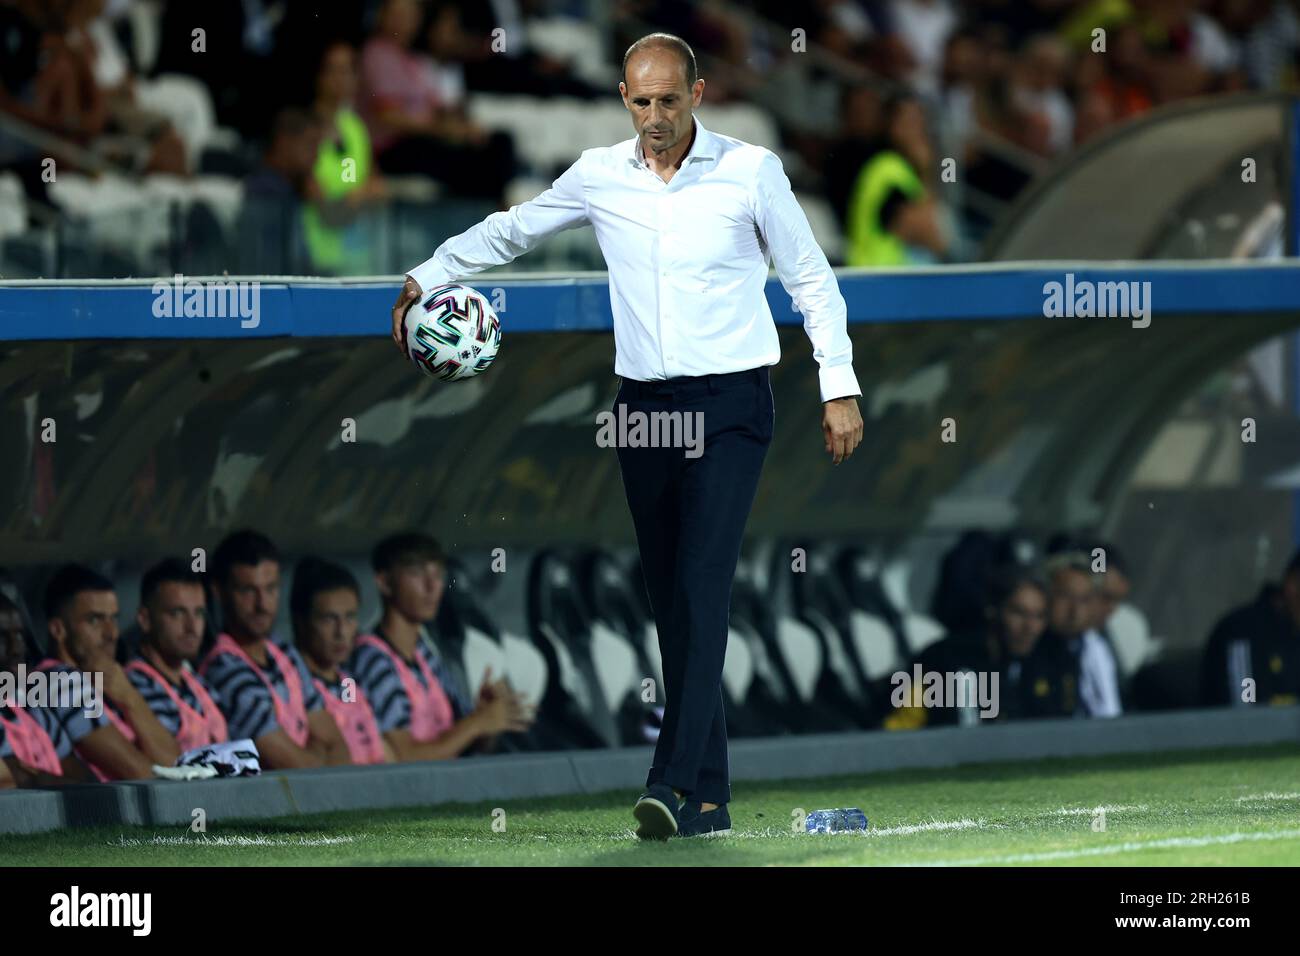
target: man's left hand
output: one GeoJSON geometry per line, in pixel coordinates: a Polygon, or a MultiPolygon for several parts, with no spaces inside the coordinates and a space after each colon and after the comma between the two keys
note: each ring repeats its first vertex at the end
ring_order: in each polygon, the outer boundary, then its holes
{"type": "Polygon", "coordinates": [[[850,456],[862,440],[864,428],[858,407],[857,398],[852,396],[830,400],[824,403],[823,424],[826,451],[833,455],[833,463],[837,465],[850,456]]]}

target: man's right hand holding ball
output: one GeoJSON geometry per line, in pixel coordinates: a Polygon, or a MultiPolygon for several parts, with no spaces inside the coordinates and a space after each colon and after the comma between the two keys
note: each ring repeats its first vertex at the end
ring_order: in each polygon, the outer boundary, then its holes
{"type": "Polygon", "coordinates": [[[409,354],[407,349],[404,322],[406,314],[414,303],[420,299],[422,291],[414,279],[408,276],[392,311],[392,337],[395,343],[404,356],[409,360],[409,354]]]}

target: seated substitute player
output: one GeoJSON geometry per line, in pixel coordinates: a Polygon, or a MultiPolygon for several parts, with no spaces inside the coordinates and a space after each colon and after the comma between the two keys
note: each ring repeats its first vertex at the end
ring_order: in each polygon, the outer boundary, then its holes
{"type": "MultiPolygon", "coordinates": [[[[0,700],[0,789],[10,789],[16,786],[47,786],[63,782],[83,782],[93,779],[89,770],[74,753],[71,742],[62,729],[56,712],[42,707],[19,707],[16,700],[0,700]]],[[[26,656],[25,630],[21,611],[4,595],[0,593],[0,673],[10,680],[17,681],[17,669],[26,656]]]]}
{"type": "Polygon", "coordinates": [[[1088,717],[1115,717],[1122,713],[1118,663],[1110,643],[1094,628],[1104,576],[1091,570],[1091,557],[1082,551],[1067,550],[1049,555],[1044,564],[1049,587],[1048,630],[1044,640],[1047,645],[1066,648],[1072,658],[1078,678],[1079,713],[1088,717]]]}
{"type": "Polygon", "coordinates": [[[153,777],[152,765],[173,766],[180,752],[174,737],[161,725],[116,658],[119,635],[117,598],[111,581],[86,566],[68,564],[58,570],[46,588],[44,609],[50,649],[55,656],[38,663],[38,669],[69,672],[78,671],[85,675],[103,674],[104,713],[115,734],[119,734],[139,757],[125,763],[115,758],[106,764],[80,744],[85,732],[73,729],[86,721],[87,700],[61,700],[56,707],[63,725],[100,781],[153,777]]]}
{"type": "Polygon", "coordinates": [[[1232,609],[1217,622],[1206,644],[1202,662],[1202,703],[1207,706],[1246,706],[1256,703],[1268,706],[1286,706],[1300,701],[1300,549],[1290,559],[1280,582],[1265,584],[1252,602],[1232,609]]]}
{"type": "Polygon", "coordinates": [[[162,725],[174,737],[181,752],[228,740],[226,721],[209,687],[191,668],[202,643],[206,621],[206,597],[202,576],[181,560],[170,557],[149,568],[142,579],[137,622],[142,635],[139,656],[126,665],[128,676],[162,725]]]}
{"type": "Polygon", "coordinates": [[[296,644],[328,711],[336,722],[355,764],[372,764],[396,762],[395,752],[380,732],[375,715],[365,694],[351,675],[341,666],[355,650],[360,600],[359,586],[351,573],[339,565],[313,558],[304,558],[295,568],[290,600],[291,616],[296,644]]]}
{"type": "MultiPolygon", "coordinates": [[[[144,757],[113,727],[102,713],[90,717],[78,710],[65,723],[58,708],[6,701],[0,707],[0,765],[4,766],[9,784],[21,787],[47,787],[70,783],[94,782],[95,776],[74,747],[78,747],[101,765],[127,768],[142,777],[153,775],[144,757]]],[[[0,671],[15,680],[26,655],[25,630],[21,610],[9,599],[0,593],[0,671]]]]}
{"type": "Polygon", "coordinates": [[[1038,717],[1070,717],[1078,710],[1079,681],[1076,661],[1060,643],[1046,640],[1046,624],[1049,617],[1049,589],[1041,572],[1019,567],[1002,570],[992,576],[986,612],[991,616],[990,630],[998,635],[1000,677],[1001,719],[1013,720],[1038,717]]]}
{"type": "Polygon", "coordinates": [[[371,560],[383,604],[382,618],[372,634],[361,637],[349,666],[374,708],[382,732],[401,761],[446,759],[459,755],[481,740],[490,747],[499,733],[528,730],[534,720],[531,707],[504,680],[492,681],[486,676],[474,707],[470,709],[464,692],[440,658],[423,626],[436,618],[445,585],[446,558],[438,543],[424,534],[408,534],[389,537],[376,546],[371,560]]]}
{"type": "MultiPolygon", "coordinates": [[[[1077,692],[1073,663],[1065,648],[1043,641],[1047,619],[1048,591],[1042,577],[1031,569],[1013,566],[997,568],[989,575],[984,602],[985,626],[977,630],[959,631],[925,648],[917,658],[923,674],[968,672],[989,674],[985,686],[992,688],[991,675],[997,674],[996,715],[974,717],[973,724],[1046,716],[1068,717],[1075,711],[1077,692]]],[[[884,727],[892,730],[963,723],[960,709],[954,706],[921,707],[923,688],[913,687],[913,704],[899,708],[884,721],[884,727]]],[[[971,698],[972,713],[977,713],[981,702],[971,698]]],[[[911,664],[906,673],[915,673],[911,664]]]]}
{"type": "Polygon", "coordinates": [[[279,605],[281,559],[272,541],[254,530],[240,530],[227,536],[213,554],[213,575],[222,614],[222,632],[200,668],[224,713],[230,740],[253,739],[265,768],[287,769],[349,763],[349,752],[296,648],[277,644],[272,635],[279,605]]]}

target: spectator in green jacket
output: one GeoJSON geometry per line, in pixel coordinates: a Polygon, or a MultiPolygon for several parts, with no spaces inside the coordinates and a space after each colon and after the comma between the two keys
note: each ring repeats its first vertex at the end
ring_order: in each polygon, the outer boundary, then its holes
{"type": "Polygon", "coordinates": [[[386,198],[386,186],[375,166],[369,133],[365,123],[352,107],[358,84],[355,48],[345,42],[336,42],[325,48],[317,78],[313,110],[323,125],[323,134],[312,177],[313,203],[304,207],[304,230],[313,265],[321,271],[338,274],[366,270],[369,247],[361,214],[386,198]]]}
{"type": "Polygon", "coordinates": [[[857,177],[849,202],[847,221],[848,266],[898,266],[927,261],[945,254],[950,241],[941,223],[939,205],[925,184],[933,176],[934,152],[925,126],[925,117],[920,101],[907,92],[892,96],[884,108],[884,142],[866,162],[857,177]]]}

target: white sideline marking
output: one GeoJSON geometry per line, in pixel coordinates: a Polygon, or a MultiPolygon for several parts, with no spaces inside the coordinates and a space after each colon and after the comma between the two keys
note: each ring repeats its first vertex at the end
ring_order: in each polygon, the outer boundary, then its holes
{"type": "Polygon", "coordinates": [[[307,837],[290,838],[257,836],[252,837],[240,836],[218,836],[210,837],[206,835],[196,838],[157,835],[147,840],[119,836],[118,841],[109,845],[126,847],[165,846],[235,846],[239,847],[266,846],[324,846],[353,843],[356,839],[352,836],[311,838],[307,837]]]}
{"type": "Polygon", "coordinates": [[[979,820],[962,819],[953,821],[931,821],[926,823],[879,828],[871,828],[863,832],[869,836],[909,835],[922,832],[960,830],[985,827],[985,821],[979,820]]]}
{"type": "Polygon", "coordinates": [[[1112,814],[1128,812],[1142,812],[1148,809],[1148,805],[1099,805],[1095,807],[1060,808],[1047,814],[1035,814],[1039,815],[1091,815],[1099,811],[1103,811],[1108,814],[1112,814]]]}
{"type": "Polygon", "coordinates": [[[1295,800],[1300,799],[1300,792],[1279,793],[1270,791],[1270,792],[1240,796],[1236,798],[1236,802],[1255,802],[1262,801],[1295,800]]]}
{"type": "MultiPolygon", "coordinates": [[[[768,839],[785,836],[798,837],[812,836],[827,837],[870,837],[911,835],[916,833],[973,829],[980,829],[990,826],[983,820],[963,819],[950,821],[936,820],[915,824],[909,824],[886,827],[870,827],[866,830],[832,834],[812,834],[802,831],[796,832],[769,826],[756,831],[744,832],[734,829],[730,835],[720,839],[768,839]]],[[[634,831],[627,829],[616,838],[637,840],[634,831]]]]}
{"type": "Polygon", "coordinates": [[[1242,833],[1238,832],[1210,837],[1176,837],[1145,841],[1132,841],[1100,847],[987,857],[933,861],[915,864],[909,863],[888,864],[898,866],[958,866],[1037,862],[1086,857],[1113,855],[1147,849],[1199,847],[1261,841],[1300,838],[1300,828],[1267,832],[1242,833]]]}

